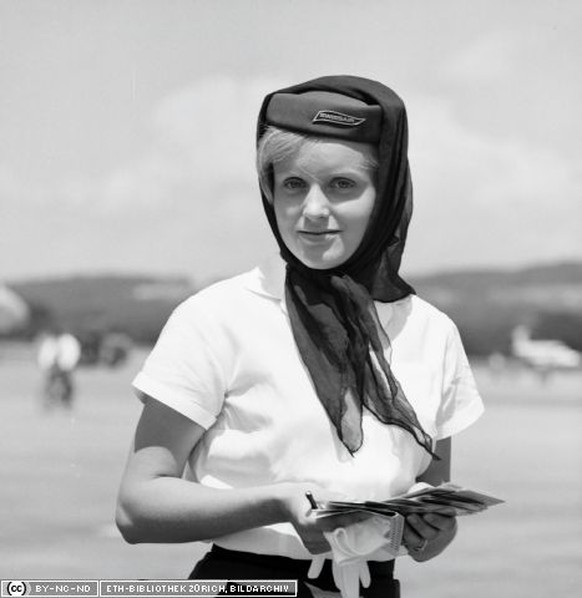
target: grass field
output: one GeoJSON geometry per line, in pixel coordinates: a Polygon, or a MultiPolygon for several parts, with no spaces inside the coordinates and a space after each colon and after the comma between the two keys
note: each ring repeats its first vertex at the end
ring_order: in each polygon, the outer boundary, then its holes
{"type": "MultiPolygon", "coordinates": [[[[515,598],[576,597],[582,590],[582,375],[558,375],[543,384],[527,371],[493,376],[484,369],[478,369],[478,378],[488,411],[480,423],[454,440],[453,481],[503,497],[508,502],[481,515],[460,520],[460,533],[454,544],[438,559],[419,565],[404,557],[396,566],[405,598],[479,598],[500,597],[515,598]]],[[[139,413],[139,405],[129,390],[129,383],[140,362],[139,355],[120,371],[80,370],[78,378],[78,398],[73,414],[61,412],[43,413],[38,404],[39,377],[25,350],[16,354],[5,347],[0,350],[0,579],[184,579],[205,547],[201,545],[126,545],[112,524],[115,497],[132,431],[139,413]]]]}

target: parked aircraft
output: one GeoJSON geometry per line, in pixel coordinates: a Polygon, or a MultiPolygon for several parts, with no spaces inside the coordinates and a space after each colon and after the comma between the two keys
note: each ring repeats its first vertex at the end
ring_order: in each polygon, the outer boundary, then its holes
{"type": "Polygon", "coordinates": [[[512,354],[519,361],[543,374],[547,374],[556,370],[569,370],[582,368],[582,354],[558,340],[532,339],[530,329],[525,326],[518,326],[512,332],[512,354]]]}

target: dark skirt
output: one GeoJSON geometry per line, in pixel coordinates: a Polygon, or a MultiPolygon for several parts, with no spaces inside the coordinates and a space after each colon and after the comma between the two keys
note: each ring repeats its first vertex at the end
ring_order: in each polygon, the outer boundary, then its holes
{"type": "MultiPolygon", "coordinates": [[[[333,580],[331,561],[327,560],[319,577],[311,580],[306,576],[312,561],[306,560],[298,560],[280,556],[266,555],[229,550],[214,545],[210,551],[198,562],[188,579],[206,580],[298,580],[298,598],[314,598],[306,583],[328,591],[339,591],[333,580]]],[[[380,562],[370,561],[368,565],[370,570],[371,583],[369,588],[361,588],[361,596],[368,598],[400,598],[399,582],[393,578],[394,561],[380,562]]]]}

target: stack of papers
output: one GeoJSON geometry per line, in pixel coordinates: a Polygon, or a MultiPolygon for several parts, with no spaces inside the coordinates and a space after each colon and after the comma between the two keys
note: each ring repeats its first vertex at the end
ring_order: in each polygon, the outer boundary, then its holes
{"type": "Polygon", "coordinates": [[[316,511],[317,516],[329,516],[354,511],[361,511],[388,517],[399,515],[438,513],[457,516],[475,514],[504,501],[483,493],[467,489],[451,483],[445,483],[435,487],[430,487],[403,495],[384,501],[365,501],[361,502],[339,501],[330,501],[318,503],[316,511]]]}

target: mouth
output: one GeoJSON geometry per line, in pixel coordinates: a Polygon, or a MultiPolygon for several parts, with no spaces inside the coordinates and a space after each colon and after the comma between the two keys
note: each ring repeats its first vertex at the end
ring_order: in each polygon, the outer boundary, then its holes
{"type": "Polygon", "coordinates": [[[328,229],[324,230],[316,231],[304,230],[300,230],[297,232],[301,235],[317,237],[322,236],[332,235],[339,234],[341,230],[335,229],[328,229]]]}
{"type": "Polygon", "coordinates": [[[327,230],[316,231],[300,230],[298,231],[298,235],[304,242],[312,244],[321,244],[328,243],[332,241],[338,236],[341,231],[334,229],[329,229],[327,230]]]}

